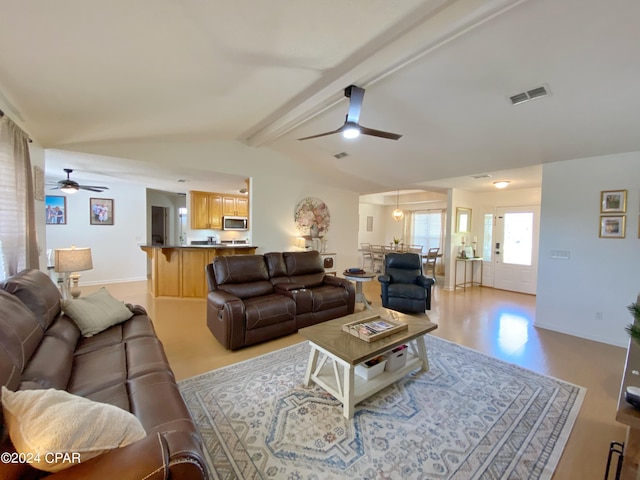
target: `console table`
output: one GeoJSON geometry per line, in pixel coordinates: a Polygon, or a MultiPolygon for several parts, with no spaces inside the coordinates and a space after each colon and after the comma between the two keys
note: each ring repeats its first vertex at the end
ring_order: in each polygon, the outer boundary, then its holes
{"type": "Polygon", "coordinates": [[[466,258],[456,257],[456,264],[454,276],[454,289],[461,286],[465,291],[467,286],[482,286],[483,266],[483,258],[479,257],[473,258],[466,258]],[[464,265],[464,273],[463,280],[460,284],[457,280],[458,265],[461,261],[464,265]],[[476,264],[480,264],[480,277],[479,281],[474,281],[476,268],[475,269],[476,264]],[[467,282],[467,266],[471,264],[471,280],[467,282]]]}

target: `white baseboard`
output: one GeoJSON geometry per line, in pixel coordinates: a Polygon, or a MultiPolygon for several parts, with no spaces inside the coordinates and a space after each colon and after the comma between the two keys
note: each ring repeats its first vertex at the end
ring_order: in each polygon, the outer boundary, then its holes
{"type": "Polygon", "coordinates": [[[601,337],[597,337],[590,335],[585,335],[583,331],[574,331],[576,330],[558,328],[557,326],[534,321],[534,327],[541,328],[552,331],[577,337],[597,342],[625,348],[625,350],[628,346],[628,339],[624,340],[621,340],[617,338],[601,337]]]}
{"type": "Polygon", "coordinates": [[[145,277],[137,277],[121,279],[112,279],[102,280],[87,282],[81,281],[82,285],[101,285],[106,284],[125,283],[130,282],[147,281],[146,275],[145,277]]]}

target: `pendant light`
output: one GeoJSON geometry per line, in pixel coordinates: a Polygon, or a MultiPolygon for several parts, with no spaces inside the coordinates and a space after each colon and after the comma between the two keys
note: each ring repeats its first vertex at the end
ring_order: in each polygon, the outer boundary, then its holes
{"type": "Polygon", "coordinates": [[[395,221],[399,221],[403,219],[404,215],[403,211],[399,209],[399,189],[397,193],[396,209],[392,212],[392,216],[395,221]]]}

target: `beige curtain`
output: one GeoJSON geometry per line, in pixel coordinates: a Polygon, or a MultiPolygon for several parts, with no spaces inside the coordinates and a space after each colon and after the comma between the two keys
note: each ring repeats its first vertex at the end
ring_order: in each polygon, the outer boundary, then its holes
{"type": "Polygon", "coordinates": [[[6,277],[26,268],[39,268],[39,258],[37,244],[34,209],[33,185],[27,135],[4,114],[0,119],[0,275],[0,279],[6,277]]]}
{"type": "Polygon", "coordinates": [[[408,211],[404,210],[404,227],[403,238],[404,243],[408,245],[414,243],[413,240],[414,218],[413,220],[414,212],[412,211],[408,211]]]}

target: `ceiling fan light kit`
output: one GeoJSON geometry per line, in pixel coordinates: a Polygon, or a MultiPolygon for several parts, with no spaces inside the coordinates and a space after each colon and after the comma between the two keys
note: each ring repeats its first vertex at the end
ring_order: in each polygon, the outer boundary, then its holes
{"type": "Polygon", "coordinates": [[[360,130],[358,126],[356,125],[351,125],[347,126],[347,124],[345,124],[345,128],[342,132],[343,137],[347,139],[352,139],[357,138],[360,134],[360,130]]]}
{"type": "Polygon", "coordinates": [[[331,135],[337,133],[342,133],[343,137],[349,139],[357,138],[361,134],[387,139],[398,140],[402,135],[364,127],[359,124],[359,121],[365,89],[352,85],[345,89],[344,93],[346,97],[350,99],[348,113],[344,125],[336,130],[315,135],[300,138],[297,140],[306,140],[331,135]]]}

